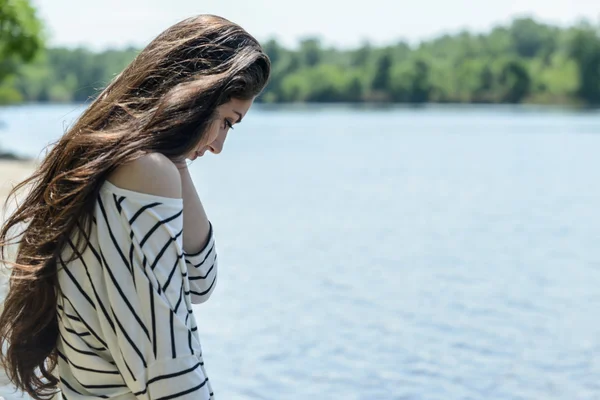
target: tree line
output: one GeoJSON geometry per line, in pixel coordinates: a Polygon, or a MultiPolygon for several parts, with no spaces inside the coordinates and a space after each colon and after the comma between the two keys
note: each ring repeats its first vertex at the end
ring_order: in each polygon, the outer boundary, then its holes
{"type": "MultiPolygon", "coordinates": [[[[588,22],[582,22],[567,28],[542,23],[530,18],[519,18],[504,26],[498,26],[485,33],[463,32],[445,35],[413,45],[402,41],[386,46],[375,46],[366,42],[354,49],[340,49],[324,45],[318,37],[305,38],[294,48],[287,48],[274,39],[263,42],[272,61],[273,71],[271,82],[258,101],[268,103],[314,102],[443,103],[522,103],[600,105],[600,27],[588,22]]],[[[74,49],[56,47],[39,49],[35,58],[12,59],[0,63],[0,102],[85,102],[97,95],[103,87],[135,57],[140,49],[132,48],[94,52],[84,48],[74,49]],[[11,65],[2,72],[3,64],[11,65]]]]}

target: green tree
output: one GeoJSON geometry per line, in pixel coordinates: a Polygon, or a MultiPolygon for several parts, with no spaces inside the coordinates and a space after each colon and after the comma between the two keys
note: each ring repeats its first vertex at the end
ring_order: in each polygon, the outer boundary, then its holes
{"type": "Polygon", "coordinates": [[[531,83],[530,77],[526,67],[521,62],[514,60],[506,62],[501,71],[499,82],[501,99],[503,102],[514,103],[519,103],[529,94],[531,83]]]}
{"type": "Polygon", "coordinates": [[[350,52],[350,65],[353,67],[359,67],[363,68],[367,66],[370,58],[373,52],[373,48],[369,42],[364,42],[359,48],[350,52]]]}
{"type": "Polygon", "coordinates": [[[351,76],[347,79],[344,91],[344,100],[348,102],[359,102],[363,100],[364,94],[364,86],[363,82],[360,77],[358,73],[353,76],[351,76]]]}
{"type": "Polygon", "coordinates": [[[347,101],[347,92],[354,90],[352,81],[340,66],[322,64],[314,68],[304,69],[285,78],[282,83],[282,98],[288,101],[303,102],[340,102],[347,101]]]}
{"type": "Polygon", "coordinates": [[[408,61],[397,66],[392,72],[391,92],[392,100],[403,103],[423,103],[428,101],[430,97],[433,88],[431,82],[431,69],[427,61],[420,59],[408,61]]]}
{"type": "Polygon", "coordinates": [[[411,85],[411,89],[409,99],[410,103],[424,103],[428,101],[431,88],[429,76],[430,74],[430,67],[428,63],[424,60],[417,60],[414,64],[414,77],[413,81],[411,85]]]}
{"type": "MultiPolygon", "coordinates": [[[[524,102],[600,104],[600,35],[597,24],[583,23],[570,28],[562,28],[540,23],[528,18],[520,18],[505,26],[497,26],[487,33],[459,32],[424,41],[415,46],[402,42],[383,47],[374,46],[366,42],[353,49],[324,47],[318,38],[305,38],[296,49],[287,48],[273,39],[266,42],[263,46],[273,62],[270,84],[257,101],[284,102],[301,101],[334,102],[383,101],[415,103],[426,102],[524,102]]],[[[35,57],[29,65],[15,55],[0,58],[0,69],[7,71],[0,87],[0,98],[33,101],[85,101],[97,95],[137,54],[137,49],[110,50],[95,52],[85,49],[52,48],[35,57]]],[[[0,0],[0,4],[14,6],[19,0],[0,0]]],[[[4,33],[0,42],[8,43],[4,33]]],[[[4,25],[1,32],[7,32],[4,25]]]]}
{"type": "Polygon", "coordinates": [[[389,89],[390,81],[390,74],[393,63],[390,53],[385,52],[379,59],[377,63],[375,74],[372,84],[372,90],[377,91],[385,92],[389,89]]]}
{"type": "Polygon", "coordinates": [[[547,25],[538,23],[530,18],[522,18],[514,21],[509,30],[514,50],[517,55],[526,58],[532,58],[540,55],[547,56],[553,52],[557,45],[557,36],[554,29],[547,25]]]}
{"type": "Polygon", "coordinates": [[[578,66],[579,80],[579,86],[577,90],[578,95],[586,102],[592,104],[600,104],[600,38],[598,33],[598,29],[588,25],[582,25],[576,29],[573,33],[570,44],[570,55],[576,62],[578,66]]]}
{"type": "Polygon", "coordinates": [[[42,31],[42,25],[36,14],[35,9],[31,6],[27,0],[0,0],[0,61],[10,57],[16,57],[24,61],[30,61],[43,48],[42,31]]]}
{"type": "Polygon", "coordinates": [[[320,40],[317,38],[306,38],[300,41],[300,50],[299,50],[303,64],[309,67],[313,67],[320,63],[323,57],[323,53],[320,40]]]}
{"type": "Polygon", "coordinates": [[[277,65],[280,61],[282,57],[285,50],[279,44],[276,39],[270,39],[265,43],[263,47],[265,51],[269,57],[273,65],[277,65]]]}
{"type": "Polygon", "coordinates": [[[30,62],[39,52],[43,48],[42,31],[42,25],[34,9],[27,0],[0,0],[0,102],[11,102],[20,100],[21,94],[10,86],[5,85],[7,80],[15,81],[13,76],[21,62],[30,62]]]}

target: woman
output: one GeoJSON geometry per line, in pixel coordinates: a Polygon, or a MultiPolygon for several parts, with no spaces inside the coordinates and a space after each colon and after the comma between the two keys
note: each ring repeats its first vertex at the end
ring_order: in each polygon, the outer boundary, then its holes
{"type": "Polygon", "coordinates": [[[8,348],[1,360],[12,383],[36,399],[49,398],[58,388],[65,399],[213,399],[213,392],[205,371],[192,304],[206,301],[215,287],[217,268],[212,230],[185,164],[209,151],[219,154],[230,128],[242,120],[257,95],[265,88],[270,72],[270,61],[257,41],[240,27],[217,16],[201,16],[181,21],[160,35],[105,89],[49,153],[33,176],[14,189],[29,188],[28,195],[0,231],[0,245],[4,261],[8,245],[18,245],[9,291],[0,320],[0,343],[8,348]],[[20,224],[27,226],[20,235],[13,234],[20,224]]]}

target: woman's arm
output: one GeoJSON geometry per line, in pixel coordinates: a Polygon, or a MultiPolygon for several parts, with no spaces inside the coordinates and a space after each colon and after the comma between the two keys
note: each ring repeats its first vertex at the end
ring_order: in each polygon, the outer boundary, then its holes
{"type": "MultiPolygon", "coordinates": [[[[110,178],[111,183],[132,193],[106,194],[103,202],[105,210],[97,221],[108,225],[112,220],[112,227],[99,237],[99,249],[132,249],[129,257],[122,258],[125,267],[122,281],[108,280],[104,288],[109,294],[107,301],[107,330],[115,340],[107,340],[107,347],[129,389],[140,400],[176,399],[186,400],[213,399],[212,392],[204,368],[201,348],[196,332],[198,328],[183,297],[189,293],[193,302],[195,297],[203,301],[208,298],[216,285],[216,267],[209,266],[217,258],[209,242],[209,249],[196,255],[186,255],[183,246],[184,219],[183,202],[183,181],[181,173],[171,160],[160,154],[150,154],[117,169],[110,178]],[[126,276],[131,271],[131,280],[126,276]],[[156,195],[155,199],[146,195],[156,195]]],[[[104,265],[105,271],[122,264],[104,265]]],[[[191,234],[199,234],[195,229],[191,234]]]]}
{"type": "Polygon", "coordinates": [[[210,224],[194,185],[185,161],[179,162],[174,162],[159,154],[150,154],[134,162],[119,168],[109,179],[115,185],[132,190],[152,194],[169,193],[174,197],[183,196],[184,209],[183,213],[184,217],[183,248],[186,253],[195,254],[204,249],[209,240],[210,224]],[[167,170],[175,170],[174,166],[176,166],[181,179],[181,183],[167,180],[158,180],[149,172],[155,168],[167,170]]]}
{"type": "Polygon", "coordinates": [[[210,224],[187,167],[177,164],[181,178],[183,202],[184,204],[183,219],[184,223],[183,234],[183,247],[185,252],[189,254],[194,254],[199,252],[204,249],[209,240],[210,228],[210,224]]]}

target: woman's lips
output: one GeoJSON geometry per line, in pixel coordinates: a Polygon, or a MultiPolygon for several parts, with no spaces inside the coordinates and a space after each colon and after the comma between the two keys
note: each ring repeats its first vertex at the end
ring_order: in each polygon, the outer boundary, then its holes
{"type": "Polygon", "coordinates": [[[190,159],[192,161],[193,161],[198,158],[203,156],[205,154],[206,150],[206,148],[203,148],[203,149],[196,151],[190,159]]]}

